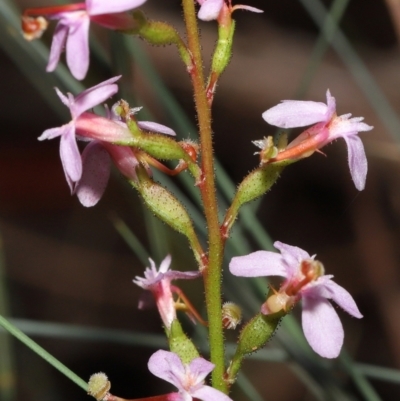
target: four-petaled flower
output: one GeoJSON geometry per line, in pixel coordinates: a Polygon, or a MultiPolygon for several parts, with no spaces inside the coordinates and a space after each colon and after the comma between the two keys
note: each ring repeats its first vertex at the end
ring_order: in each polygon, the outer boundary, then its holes
{"type": "Polygon", "coordinates": [[[327,299],[331,299],[348,313],[357,318],[362,317],[352,296],[343,288],[331,280],[332,275],[325,275],[323,266],[305,251],[297,247],[275,241],[274,245],[281,253],[265,251],[259,251],[243,256],[232,258],[229,268],[233,275],[248,277],[273,276],[282,276],[286,279],[280,289],[267,299],[261,309],[262,313],[267,314],[290,309],[297,301],[302,300],[302,325],[305,336],[313,350],[322,356],[328,358],[333,358],[339,355],[343,342],[344,334],[342,325],[334,308],[327,299]]]}
{"type": "Polygon", "coordinates": [[[229,11],[229,15],[230,14],[237,9],[244,9],[253,12],[259,13],[263,13],[263,11],[254,7],[243,5],[236,5],[232,7],[231,0],[197,0],[200,5],[200,9],[198,13],[198,18],[204,21],[209,21],[218,19],[222,12],[224,8],[229,11]]]}
{"type": "Polygon", "coordinates": [[[186,365],[182,363],[181,359],[175,353],[162,350],[159,350],[151,356],[148,363],[148,367],[151,373],[160,378],[174,385],[179,391],[179,393],[174,393],[178,396],[173,401],[190,401],[195,398],[205,401],[232,401],[231,398],[218,390],[204,384],[205,377],[213,370],[215,365],[208,361],[200,357],[196,358],[186,365]]]}
{"type": "MultiPolygon", "coordinates": [[[[175,279],[194,279],[200,277],[200,272],[196,271],[189,271],[187,272],[168,270],[171,263],[171,256],[167,255],[165,259],[161,263],[158,271],[155,264],[155,262],[149,257],[150,267],[146,267],[143,277],[136,276],[133,282],[145,290],[151,291],[154,297],[162,320],[166,328],[170,328],[172,323],[176,318],[176,310],[171,288],[171,281],[175,279]]],[[[140,302],[139,307],[143,306],[140,302]]]]}
{"type": "Polygon", "coordinates": [[[89,64],[89,26],[91,20],[108,28],[115,29],[126,29],[130,27],[128,17],[121,13],[141,6],[146,0],[86,0],[85,3],[71,5],[72,7],[64,6],[65,10],[49,16],[49,18],[59,20],[54,33],[47,70],[49,72],[54,71],[58,64],[61,53],[66,45],[66,54],[67,64],[73,76],[77,79],[82,80],[86,75],[89,64]]]}
{"type": "Polygon", "coordinates": [[[308,125],[315,124],[302,133],[274,158],[270,159],[270,162],[285,160],[294,160],[309,156],[315,151],[338,138],[342,138],[346,141],[348,152],[348,159],[351,175],[355,185],[358,190],[364,190],[367,171],[367,161],[363,145],[357,133],[370,130],[374,128],[362,122],[363,117],[356,117],[350,118],[352,114],[347,114],[339,116],[336,115],[336,104],[335,99],[328,90],[326,94],[327,98],[327,105],[321,102],[286,100],[264,112],[262,116],[269,124],[284,128],[288,128],[303,127],[308,125]]]}

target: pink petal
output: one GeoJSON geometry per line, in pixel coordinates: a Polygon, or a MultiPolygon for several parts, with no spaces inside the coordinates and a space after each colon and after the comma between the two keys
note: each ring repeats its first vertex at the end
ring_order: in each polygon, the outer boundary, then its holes
{"type": "Polygon", "coordinates": [[[206,0],[201,6],[199,11],[198,14],[198,18],[204,21],[208,21],[215,20],[217,19],[222,8],[224,4],[224,0],[206,0]]]}
{"type": "Polygon", "coordinates": [[[94,141],[90,143],[86,147],[82,154],[82,160],[83,170],[82,175],[74,191],[76,194],[81,204],[86,207],[91,207],[97,204],[104,192],[108,182],[110,173],[110,167],[111,161],[108,153],[99,142],[94,141]]]}
{"type": "Polygon", "coordinates": [[[89,45],[88,40],[90,20],[89,16],[85,13],[79,13],[79,17],[75,21],[71,21],[71,25],[69,30],[69,34],[67,39],[66,48],[67,64],[72,74],[76,79],[81,80],[85,77],[89,66],[89,45]]]}
{"type": "Polygon", "coordinates": [[[121,75],[114,77],[109,79],[97,85],[87,89],[82,92],[76,96],[72,110],[73,112],[73,117],[76,118],[80,116],[84,112],[102,103],[110,97],[114,95],[118,90],[118,86],[114,83],[121,78],[121,75]]]}
{"type": "Polygon", "coordinates": [[[288,128],[301,127],[317,123],[318,122],[326,121],[326,117],[328,109],[327,105],[321,102],[305,101],[285,100],[279,104],[269,109],[262,114],[263,119],[270,124],[283,128],[288,128]]]}
{"type": "MultiPolygon", "coordinates": [[[[56,93],[64,105],[68,107],[68,109],[71,105],[71,98],[69,95],[68,97],[63,94],[57,87],[53,88],[55,89],[56,93]]],[[[72,98],[73,100],[73,97],[72,98]]]]}
{"type": "Polygon", "coordinates": [[[66,174],[73,182],[77,182],[81,178],[82,172],[82,165],[81,156],[76,142],[75,133],[75,128],[72,122],[64,127],[68,127],[68,130],[65,131],[61,137],[60,142],[60,155],[66,174]]]}
{"type": "Polygon", "coordinates": [[[166,273],[169,269],[171,262],[172,259],[170,254],[168,254],[163,260],[160,264],[158,271],[160,273],[166,273]]]}
{"type": "Polygon", "coordinates": [[[195,279],[201,276],[201,272],[199,271],[179,271],[171,270],[165,273],[164,272],[164,277],[170,280],[185,279],[195,279]]]}
{"type": "Polygon", "coordinates": [[[297,274],[301,263],[304,260],[311,259],[310,255],[305,251],[297,247],[286,244],[277,241],[274,243],[274,247],[281,251],[281,255],[282,265],[285,267],[286,275],[285,277],[290,277],[297,274]]]}
{"type": "Polygon", "coordinates": [[[327,108],[326,117],[325,121],[329,121],[336,112],[336,101],[334,97],[332,96],[331,95],[329,89],[328,89],[326,93],[327,101],[327,108]]]}
{"type": "Polygon", "coordinates": [[[175,131],[168,127],[154,122],[142,121],[138,121],[138,125],[141,129],[158,133],[166,134],[167,135],[176,136],[176,135],[175,131]]]}
{"type": "Polygon", "coordinates": [[[136,181],[137,177],[136,172],[136,168],[139,164],[139,163],[134,154],[131,148],[127,146],[121,146],[104,143],[104,145],[108,151],[113,160],[115,165],[123,175],[125,175],[128,179],[136,181]]]}
{"type": "Polygon", "coordinates": [[[312,349],[321,356],[328,358],[336,358],[339,354],[343,343],[344,333],[342,325],[338,316],[332,305],[325,298],[303,296],[302,303],[303,303],[302,318],[302,325],[305,336],[312,349]]]}
{"type": "Polygon", "coordinates": [[[362,142],[357,135],[353,135],[349,136],[344,136],[347,145],[348,153],[348,161],[351,175],[356,188],[360,191],[364,189],[365,185],[368,166],[367,160],[362,142]]]}
{"type": "Polygon", "coordinates": [[[245,5],[237,5],[233,7],[233,10],[240,9],[246,10],[252,12],[259,13],[263,13],[264,11],[260,9],[253,7],[245,5]]]}
{"type": "Polygon", "coordinates": [[[349,292],[339,285],[333,281],[329,280],[323,285],[328,289],[331,294],[330,298],[338,305],[344,310],[351,315],[357,318],[361,318],[364,316],[360,312],[353,298],[349,292]]]}
{"type": "Polygon", "coordinates": [[[151,373],[156,376],[172,384],[180,390],[184,389],[183,388],[182,383],[182,379],[185,373],[185,369],[179,357],[174,353],[162,350],[158,350],[150,358],[148,362],[148,368],[151,373]]]}
{"type": "Polygon", "coordinates": [[[59,61],[62,52],[68,35],[69,27],[64,25],[63,21],[59,21],[55,29],[53,36],[50,53],[49,60],[46,69],[47,72],[51,72],[55,70],[59,61]]]}
{"type": "Polygon", "coordinates": [[[208,374],[214,369],[215,365],[212,363],[204,359],[205,358],[198,357],[191,361],[188,368],[191,374],[191,376],[196,378],[196,383],[191,384],[194,386],[197,384],[202,383],[208,374]]]}
{"type": "Polygon", "coordinates": [[[232,399],[227,395],[218,390],[215,389],[209,386],[204,385],[198,389],[192,392],[191,394],[194,398],[199,399],[205,401],[232,401],[232,399]]]}
{"type": "Polygon", "coordinates": [[[69,124],[66,124],[66,125],[59,127],[48,129],[44,131],[40,137],[38,137],[38,139],[39,141],[52,139],[58,137],[58,136],[62,136],[64,132],[68,131],[69,124]]]}
{"type": "Polygon", "coordinates": [[[286,277],[286,271],[281,257],[278,253],[266,251],[258,251],[244,256],[234,257],[231,260],[229,267],[231,273],[237,276],[250,277],[273,276],[281,276],[286,277]]]}
{"type": "Polygon", "coordinates": [[[113,1],[107,0],[86,0],[86,5],[89,15],[109,14],[121,12],[131,10],[139,7],[147,1],[145,0],[111,0],[113,1]]]}

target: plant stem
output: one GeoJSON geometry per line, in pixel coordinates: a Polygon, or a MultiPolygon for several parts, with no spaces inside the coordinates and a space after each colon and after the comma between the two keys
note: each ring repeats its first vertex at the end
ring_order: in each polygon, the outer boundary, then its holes
{"type": "Polygon", "coordinates": [[[208,229],[209,252],[208,257],[208,265],[204,271],[206,302],[209,326],[210,358],[215,367],[212,373],[212,384],[214,388],[227,393],[228,389],[223,379],[224,371],[224,343],[222,323],[221,280],[223,253],[223,242],[221,238],[218,217],[218,210],[215,187],[213,151],[211,124],[211,110],[207,101],[203,71],[203,67],[195,7],[195,2],[191,0],[182,0],[189,49],[193,58],[193,67],[189,72],[191,76],[194,92],[195,104],[197,113],[201,146],[203,180],[200,187],[208,229]]]}
{"type": "Polygon", "coordinates": [[[45,360],[80,387],[87,392],[87,383],[78,376],[49,353],[12,324],[2,316],[0,316],[0,326],[2,327],[36,353],[45,360]]]}

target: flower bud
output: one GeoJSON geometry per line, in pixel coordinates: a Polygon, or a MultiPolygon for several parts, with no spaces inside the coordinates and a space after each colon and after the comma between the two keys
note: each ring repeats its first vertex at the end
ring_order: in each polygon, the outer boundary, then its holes
{"type": "Polygon", "coordinates": [[[223,327],[226,329],[235,329],[238,324],[240,324],[242,317],[242,313],[241,308],[237,305],[231,302],[227,302],[223,304],[222,311],[222,317],[223,327]]]}
{"type": "Polygon", "coordinates": [[[170,350],[178,355],[184,364],[188,364],[195,358],[199,357],[199,354],[194,344],[186,335],[183,331],[179,321],[175,319],[172,323],[171,326],[168,339],[169,343],[170,350]]]}
{"type": "Polygon", "coordinates": [[[188,239],[191,247],[200,266],[203,264],[202,259],[203,251],[193,227],[191,218],[182,204],[166,189],[151,179],[142,165],[136,168],[138,182],[131,181],[131,183],[140,193],[147,207],[159,218],[175,230],[185,235],[188,239]]]}
{"type": "Polygon", "coordinates": [[[175,44],[178,48],[181,57],[187,67],[192,66],[192,60],[188,51],[177,31],[174,27],[164,22],[151,20],[147,18],[143,12],[139,10],[135,10],[132,14],[136,23],[138,24],[138,27],[126,33],[136,34],[148,42],[153,45],[160,46],[175,44]]]}
{"type": "Polygon", "coordinates": [[[284,169],[284,164],[274,163],[275,164],[264,165],[254,170],[248,174],[239,186],[236,194],[231,206],[228,211],[221,227],[221,233],[225,238],[229,238],[229,232],[239,212],[240,207],[245,204],[256,199],[261,196],[269,190],[279,177],[280,173],[284,169]]]}
{"type": "Polygon", "coordinates": [[[98,401],[103,400],[108,394],[111,387],[111,384],[107,377],[105,373],[101,372],[91,375],[88,384],[88,394],[95,398],[98,401]]]}
{"type": "Polygon", "coordinates": [[[284,315],[281,311],[280,313],[272,314],[266,316],[260,313],[251,319],[244,327],[240,334],[237,348],[234,356],[227,371],[227,380],[229,383],[233,383],[240,368],[244,357],[256,351],[265,345],[272,337],[277,328],[280,321],[284,315]]]}

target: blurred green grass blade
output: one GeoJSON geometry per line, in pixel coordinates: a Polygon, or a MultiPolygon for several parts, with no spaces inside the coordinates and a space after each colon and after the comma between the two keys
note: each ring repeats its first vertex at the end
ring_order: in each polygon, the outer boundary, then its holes
{"type": "Polygon", "coordinates": [[[24,319],[18,319],[14,318],[9,320],[11,323],[25,333],[34,336],[57,338],[72,340],[109,342],[118,344],[122,344],[136,346],[143,346],[151,348],[165,348],[167,343],[164,335],[148,333],[141,333],[121,330],[105,329],[97,327],[90,327],[58,323],[43,322],[24,319]]]}
{"type": "Polygon", "coordinates": [[[111,219],[115,228],[143,265],[146,266],[148,263],[149,253],[144,246],[140,241],[135,234],[126,224],[122,219],[117,216],[118,215],[112,214],[111,219]]]}
{"type": "MultiPolygon", "coordinates": [[[[14,401],[16,394],[16,390],[15,386],[16,382],[14,352],[11,340],[11,336],[6,332],[0,333],[0,399],[4,401],[14,401]]],[[[4,250],[2,237],[0,235],[0,315],[9,315],[10,313],[9,309],[7,281],[6,276],[4,250]]]]}
{"type": "Polygon", "coordinates": [[[6,330],[20,341],[34,352],[40,357],[50,364],[59,371],[84,390],[87,391],[87,383],[78,376],[53,356],[14,325],[7,319],[0,315],[0,326],[6,330]]]}
{"type": "Polygon", "coordinates": [[[332,29],[336,26],[336,30],[331,40],[331,44],[348,69],[352,74],[354,79],[357,83],[389,132],[396,141],[400,142],[400,121],[397,114],[391,105],[362,60],[355,51],[346,37],[327,11],[325,7],[320,0],[299,0],[303,5],[322,32],[329,38],[332,29]]]}
{"type": "Polygon", "coordinates": [[[358,363],[353,364],[358,368],[359,372],[363,373],[364,375],[374,379],[400,384],[400,370],[366,364],[358,363]]]}
{"type": "Polygon", "coordinates": [[[308,64],[304,72],[299,86],[295,93],[294,98],[295,99],[303,98],[311,83],[318,69],[323,58],[331,43],[340,21],[346,10],[350,0],[335,0],[330,8],[329,13],[330,18],[327,18],[323,23],[324,31],[321,30],[318,38],[315,44],[308,64]]]}
{"type": "Polygon", "coordinates": [[[340,360],[341,364],[345,365],[346,370],[349,372],[355,384],[366,401],[380,401],[381,399],[373,387],[365,377],[363,373],[355,364],[351,358],[346,351],[342,351],[340,356],[340,360]]]}
{"type": "Polygon", "coordinates": [[[238,377],[236,382],[237,384],[251,401],[264,401],[264,399],[249,380],[246,375],[241,372],[238,377]]]}

